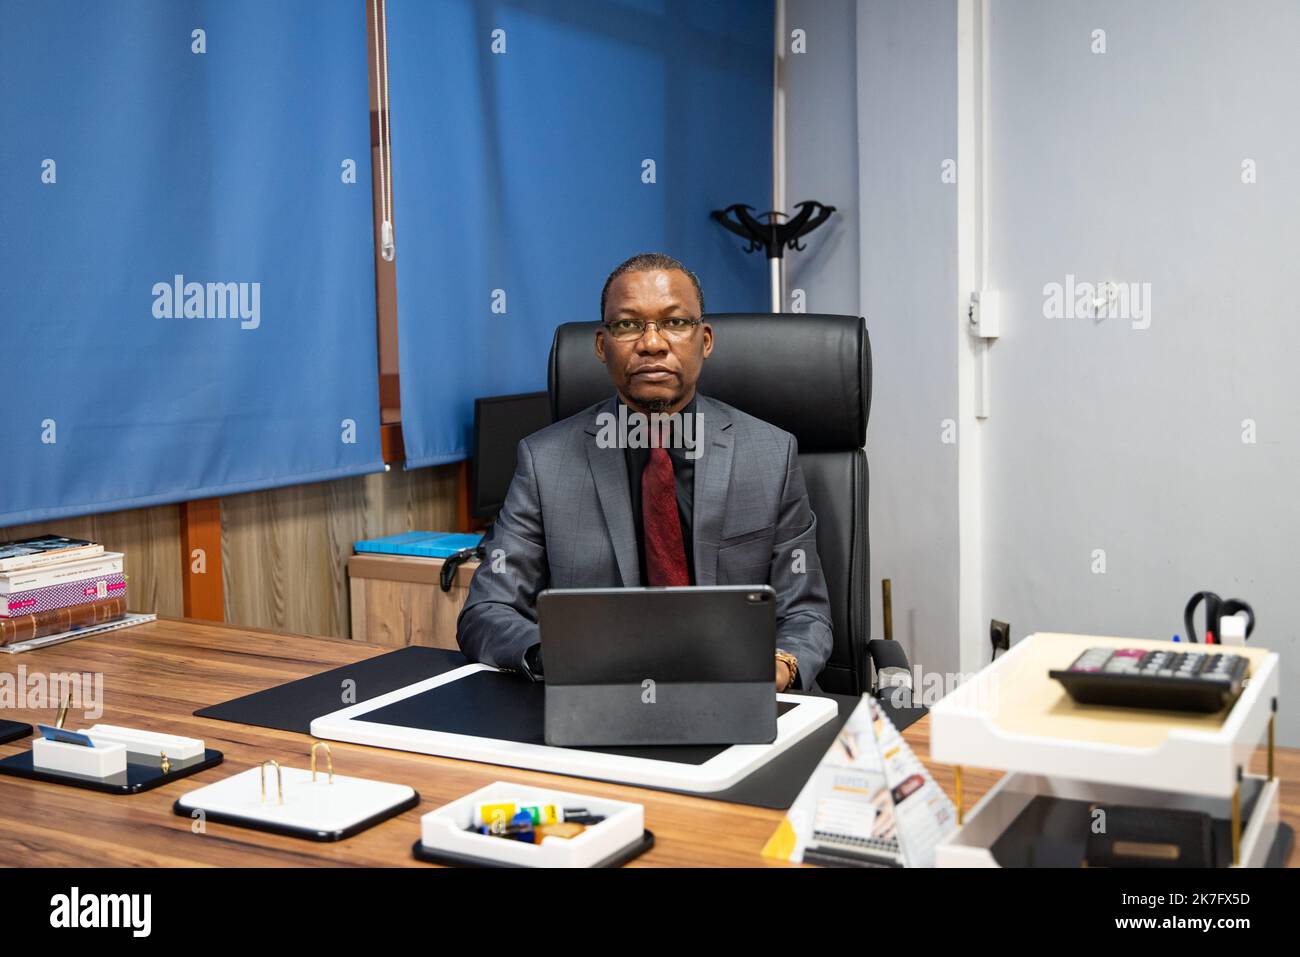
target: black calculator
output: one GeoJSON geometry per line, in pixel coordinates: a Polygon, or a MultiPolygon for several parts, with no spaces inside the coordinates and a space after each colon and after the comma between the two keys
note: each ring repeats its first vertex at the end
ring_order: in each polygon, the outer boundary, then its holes
{"type": "Polygon", "coordinates": [[[1206,713],[1216,712],[1230,705],[1242,691],[1247,674],[1249,661],[1243,656],[1211,651],[1184,651],[1096,647],[1084,651],[1066,670],[1050,670],[1049,676],[1060,682],[1074,701],[1082,704],[1206,713]]]}

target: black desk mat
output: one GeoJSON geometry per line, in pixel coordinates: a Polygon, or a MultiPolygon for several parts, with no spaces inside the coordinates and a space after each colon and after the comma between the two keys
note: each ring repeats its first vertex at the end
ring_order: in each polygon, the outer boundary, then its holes
{"type": "Polygon", "coordinates": [[[196,716],[305,734],[309,734],[311,720],[462,666],[468,662],[460,652],[419,646],[410,646],[198,710],[196,716]]]}
{"type": "MultiPolygon", "coordinates": [[[[196,711],[196,716],[308,734],[312,719],[463,666],[468,661],[457,651],[411,646],[196,711]]],[[[838,716],[727,790],[705,794],[683,791],[677,793],[755,806],[788,809],[860,699],[854,696],[826,695],[838,703],[838,716]]],[[[493,692],[517,690],[519,714],[536,707],[535,729],[536,743],[541,743],[541,687],[516,676],[500,675],[504,683],[495,687],[493,692]]],[[[658,758],[699,764],[720,749],[689,747],[663,749],[592,749],[618,753],[653,753],[658,758]]],[[[884,701],[881,705],[901,731],[927,712],[924,708],[899,709],[884,701]]],[[[532,740],[516,729],[510,733],[486,733],[481,722],[461,729],[475,734],[514,740],[532,740]]],[[[387,716],[386,721],[424,726],[428,717],[398,719],[396,714],[387,716]]],[[[379,710],[370,718],[404,706],[421,695],[379,710]]],[[[455,726],[439,728],[455,732],[455,726]]]]}
{"type": "Polygon", "coordinates": [[[32,730],[31,725],[12,721],[5,719],[0,719],[0,744],[16,740],[31,734],[32,730]]]}

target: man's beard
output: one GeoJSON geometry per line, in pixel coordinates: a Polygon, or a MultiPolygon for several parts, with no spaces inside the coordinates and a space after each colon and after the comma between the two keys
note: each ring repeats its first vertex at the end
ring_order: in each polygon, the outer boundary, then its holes
{"type": "Polygon", "coordinates": [[[653,414],[658,414],[667,413],[676,403],[680,397],[672,398],[657,398],[638,402],[646,412],[653,414]]]}
{"type": "Polygon", "coordinates": [[[630,392],[626,393],[626,401],[648,414],[659,414],[668,413],[674,406],[682,401],[687,391],[684,386],[675,394],[668,398],[656,397],[642,398],[630,392]]]}

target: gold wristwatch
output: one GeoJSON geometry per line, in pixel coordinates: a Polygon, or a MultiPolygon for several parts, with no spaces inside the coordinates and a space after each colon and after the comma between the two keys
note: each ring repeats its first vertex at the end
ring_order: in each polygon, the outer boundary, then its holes
{"type": "Polygon", "coordinates": [[[776,660],[783,662],[789,667],[791,675],[790,683],[786,687],[792,687],[796,682],[798,671],[798,662],[796,657],[792,654],[778,649],[775,653],[776,660]]]}

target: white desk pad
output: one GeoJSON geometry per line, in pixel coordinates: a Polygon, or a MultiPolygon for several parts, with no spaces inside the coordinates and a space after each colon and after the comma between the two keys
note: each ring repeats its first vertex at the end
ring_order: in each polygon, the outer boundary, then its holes
{"type": "Polygon", "coordinates": [[[575,748],[566,748],[381,723],[365,719],[367,714],[482,671],[496,671],[488,665],[470,664],[312,720],[311,733],[315,738],[381,747],[506,766],[637,785],[703,793],[717,792],[731,787],[837,716],[838,706],[831,698],[778,694],[775,700],[793,705],[779,717],[777,739],[769,744],[728,746],[701,764],[575,748]]]}

